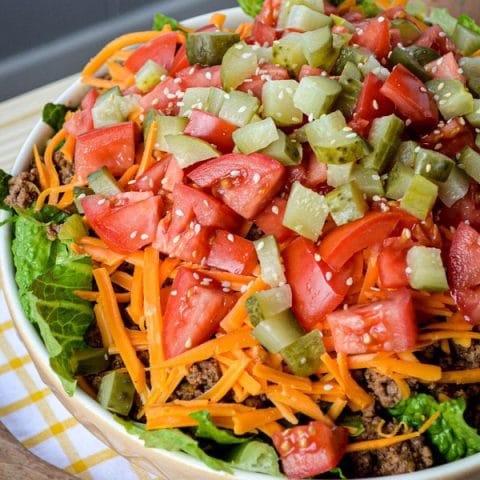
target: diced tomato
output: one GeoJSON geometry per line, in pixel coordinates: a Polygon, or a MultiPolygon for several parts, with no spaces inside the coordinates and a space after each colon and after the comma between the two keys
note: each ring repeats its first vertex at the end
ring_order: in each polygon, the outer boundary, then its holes
{"type": "Polygon", "coordinates": [[[268,25],[257,19],[254,22],[252,33],[252,38],[253,42],[257,42],[260,45],[264,46],[271,47],[273,43],[276,39],[276,30],[273,26],[268,25]]]}
{"type": "Polygon", "coordinates": [[[463,151],[466,146],[476,149],[475,137],[475,133],[472,126],[465,122],[465,120],[457,117],[455,117],[442,126],[438,127],[430,133],[421,137],[420,141],[421,145],[427,148],[436,150],[452,158],[463,151]]]}
{"type": "Polygon", "coordinates": [[[260,12],[257,16],[256,19],[262,22],[266,25],[274,27],[276,26],[281,4],[281,0],[265,0],[263,3],[262,8],[260,12]]]}
{"type": "Polygon", "coordinates": [[[331,232],[322,240],[318,251],[322,259],[332,268],[337,271],[356,253],[366,248],[382,241],[390,235],[402,217],[401,212],[370,212],[360,219],[341,226],[335,229],[331,232]]]}
{"type": "Polygon", "coordinates": [[[180,80],[178,81],[170,77],[168,77],[158,84],[149,92],[140,99],[140,105],[146,113],[152,107],[166,115],[173,115],[177,114],[179,109],[177,104],[181,99],[176,96],[178,93],[183,91],[183,89],[180,85],[180,80]],[[171,97],[173,94],[176,97],[171,97]]]}
{"type": "Polygon", "coordinates": [[[363,13],[356,11],[349,11],[342,15],[344,19],[352,23],[357,24],[360,22],[364,21],[366,17],[363,13]]]}
{"type": "Polygon", "coordinates": [[[415,346],[417,337],[417,329],[411,294],[409,290],[405,288],[389,292],[386,300],[378,301],[367,304],[353,306],[345,310],[340,310],[326,316],[332,334],[336,351],[352,354],[372,353],[382,351],[402,352],[415,346]]]}
{"type": "Polygon", "coordinates": [[[322,74],[323,70],[319,68],[315,68],[306,64],[302,66],[300,71],[298,75],[299,82],[302,78],[310,76],[318,76],[322,74]]]}
{"type": "Polygon", "coordinates": [[[164,353],[166,359],[174,357],[208,340],[217,330],[220,322],[237,300],[237,295],[233,293],[224,293],[219,283],[210,278],[182,267],[178,271],[172,286],[165,310],[162,337],[164,353]]]}
{"type": "Polygon", "coordinates": [[[233,149],[235,144],[234,143],[232,137],[233,132],[238,129],[238,127],[216,116],[204,111],[194,109],[189,118],[189,122],[184,132],[185,134],[200,138],[208,142],[217,146],[219,150],[225,153],[230,153],[233,149]]]}
{"type": "Polygon", "coordinates": [[[150,191],[157,194],[162,186],[162,181],[165,175],[170,159],[169,157],[165,157],[165,158],[156,163],[142,175],[142,176],[129,186],[131,191],[150,191]]]}
{"type": "Polygon", "coordinates": [[[278,242],[282,242],[287,239],[292,237],[295,235],[293,231],[283,226],[282,223],[287,203],[288,202],[284,199],[277,197],[260,213],[259,213],[255,219],[255,224],[267,235],[274,235],[278,242]]]}
{"type": "Polygon", "coordinates": [[[186,44],[183,44],[178,50],[174,58],[170,71],[171,75],[175,75],[178,72],[190,66],[186,53],[186,44]]]}
{"type": "Polygon", "coordinates": [[[190,88],[209,87],[213,87],[222,88],[221,75],[221,66],[217,65],[210,67],[201,68],[197,65],[180,71],[176,74],[177,78],[181,78],[182,82],[181,84],[184,89],[190,88]]]}
{"type": "Polygon", "coordinates": [[[244,81],[241,85],[237,87],[237,90],[252,94],[261,100],[262,94],[263,86],[267,80],[284,80],[290,78],[287,70],[283,67],[269,64],[263,64],[258,74],[252,76],[248,81],[244,81]]]}
{"type": "Polygon", "coordinates": [[[285,173],[285,167],[276,160],[261,154],[254,153],[249,155],[237,154],[230,154],[208,161],[191,171],[188,175],[190,179],[202,188],[212,188],[214,195],[219,197],[231,208],[246,219],[252,219],[262,210],[281,188],[285,173]]]}
{"type": "Polygon", "coordinates": [[[91,131],[94,127],[91,109],[85,110],[80,110],[72,114],[70,118],[64,122],[63,128],[65,129],[68,134],[77,137],[91,131]]]}
{"type": "Polygon", "coordinates": [[[364,80],[362,89],[355,109],[354,118],[359,118],[364,119],[370,122],[376,118],[392,114],[394,111],[394,105],[391,100],[383,95],[380,91],[383,85],[383,83],[377,76],[370,72],[369,72],[364,80]]]}
{"type": "Polygon", "coordinates": [[[407,266],[406,257],[408,250],[414,245],[414,241],[401,237],[396,237],[392,238],[387,238],[383,243],[378,259],[378,271],[380,287],[390,289],[397,289],[403,287],[407,287],[409,283],[406,271],[407,266]]]}
{"type": "Polygon", "coordinates": [[[480,234],[476,230],[462,221],[459,225],[454,235],[448,258],[448,278],[452,295],[461,311],[467,320],[475,324],[480,323],[480,234]]]}
{"type": "Polygon", "coordinates": [[[293,298],[293,310],[298,320],[306,330],[310,330],[325,319],[325,316],[335,310],[342,302],[349,288],[347,281],[353,270],[350,262],[338,273],[333,272],[326,263],[315,259],[315,248],[312,242],[301,237],[297,237],[282,253],[287,281],[291,287],[293,298]]]}
{"type": "Polygon", "coordinates": [[[183,183],[184,175],[183,169],[179,166],[177,161],[174,156],[169,156],[168,159],[169,159],[168,166],[163,179],[162,184],[164,190],[172,192],[175,186],[175,185],[183,183]]]}
{"type": "Polygon", "coordinates": [[[438,220],[441,225],[448,227],[452,227],[456,228],[461,222],[467,223],[475,229],[480,230],[480,190],[476,182],[472,182],[470,188],[465,197],[459,200],[453,205],[449,207],[444,206],[439,209],[438,214],[438,220]]]}
{"type": "Polygon", "coordinates": [[[444,55],[450,52],[456,53],[456,48],[450,37],[444,33],[440,25],[436,24],[423,32],[422,33],[415,43],[417,45],[427,47],[437,51],[442,55],[444,55]]]}
{"type": "Polygon", "coordinates": [[[336,7],[331,3],[326,0],[324,0],[324,11],[325,15],[338,15],[338,11],[336,7]]]}
{"type": "Polygon", "coordinates": [[[348,126],[354,131],[358,134],[362,136],[367,138],[370,130],[371,122],[357,116],[354,116],[350,122],[348,122],[348,126]]]}
{"type": "Polygon", "coordinates": [[[337,466],[345,452],[348,441],[348,429],[344,427],[332,426],[320,421],[313,421],[306,425],[296,426],[273,434],[272,439],[276,449],[280,455],[284,472],[289,479],[298,479],[312,477],[327,472],[337,466]]]}
{"type": "Polygon", "coordinates": [[[453,53],[450,52],[440,58],[429,63],[424,66],[427,71],[432,74],[433,78],[438,79],[452,79],[461,81],[465,86],[466,82],[465,78],[459,71],[459,67],[455,57],[453,53]]]}
{"type": "Polygon", "coordinates": [[[128,58],[125,62],[125,66],[131,71],[135,73],[144,65],[147,60],[151,60],[164,67],[168,70],[170,70],[175,56],[176,46],[178,36],[176,32],[168,32],[162,34],[154,39],[138,47],[128,58]]]}
{"type": "Polygon", "coordinates": [[[88,91],[88,92],[81,102],[81,109],[84,110],[91,110],[95,104],[97,99],[99,95],[98,91],[93,88],[88,91]]]}
{"type": "Polygon", "coordinates": [[[97,170],[103,166],[107,166],[112,174],[116,176],[122,175],[129,167],[133,165],[135,158],[135,148],[136,126],[132,121],[96,129],[79,136],[76,140],[75,151],[75,176],[78,182],[82,182],[86,181],[88,175],[97,170]]]}
{"type": "Polygon", "coordinates": [[[327,171],[328,167],[326,163],[320,162],[313,151],[306,143],[303,147],[304,152],[303,157],[303,162],[306,167],[306,186],[313,188],[317,187],[318,185],[323,184],[327,181],[327,171]]]}
{"type": "Polygon", "coordinates": [[[127,203],[127,198],[120,199],[120,203],[115,203],[115,198],[110,201],[99,195],[93,195],[83,198],[81,202],[87,219],[97,235],[112,249],[125,253],[132,253],[151,243],[155,236],[156,230],[162,211],[162,197],[150,195],[146,198],[143,192],[130,192],[127,203]],[[140,196],[135,199],[135,195],[140,196]]]}
{"type": "Polygon", "coordinates": [[[402,118],[411,120],[413,126],[422,129],[432,127],[437,124],[439,119],[437,106],[433,98],[426,88],[422,81],[401,64],[397,64],[379,91],[393,102],[396,108],[396,111],[402,118]]]}
{"type": "Polygon", "coordinates": [[[215,238],[211,247],[207,262],[208,266],[228,271],[235,274],[246,275],[252,274],[257,264],[257,257],[255,247],[251,241],[223,230],[217,230],[215,238]]]}
{"type": "Polygon", "coordinates": [[[370,20],[360,28],[357,27],[352,39],[352,43],[362,46],[374,53],[378,60],[386,59],[391,49],[390,38],[390,20],[382,15],[370,20]]]}

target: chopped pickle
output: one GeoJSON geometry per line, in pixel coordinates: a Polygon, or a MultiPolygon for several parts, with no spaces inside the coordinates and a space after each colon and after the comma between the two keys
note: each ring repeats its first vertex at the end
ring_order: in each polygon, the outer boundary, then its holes
{"type": "Polygon", "coordinates": [[[419,148],[417,143],[413,141],[403,141],[400,145],[397,151],[394,162],[400,162],[407,166],[412,168],[415,166],[416,152],[419,148]]]}
{"type": "Polygon", "coordinates": [[[390,199],[399,200],[404,196],[414,175],[414,171],[409,167],[401,162],[397,161],[394,165],[392,169],[388,174],[385,196],[390,199]]]}
{"type": "Polygon", "coordinates": [[[327,202],[324,196],[317,193],[310,189],[305,187],[299,182],[295,182],[292,186],[288,200],[283,220],[283,225],[303,236],[315,242],[318,240],[329,212],[327,202]]]}
{"type": "Polygon", "coordinates": [[[412,246],[407,253],[407,274],[410,286],[414,289],[432,292],[448,291],[449,287],[444,266],[443,266],[440,249],[421,246],[412,246]]]}
{"type": "Polygon", "coordinates": [[[331,61],[330,58],[332,56],[333,42],[333,38],[332,33],[329,27],[325,27],[309,32],[304,33],[301,37],[301,44],[304,56],[309,65],[316,68],[328,69],[331,61]]]}
{"type": "Polygon", "coordinates": [[[384,188],[383,184],[382,179],[376,170],[370,168],[366,168],[360,165],[355,165],[355,166],[352,172],[352,178],[355,182],[359,188],[368,198],[372,198],[373,196],[377,195],[384,196],[384,188]]]}
{"type": "Polygon", "coordinates": [[[355,181],[351,181],[336,188],[326,195],[326,199],[330,213],[335,222],[339,226],[348,223],[363,217],[368,210],[368,205],[363,197],[363,194],[357,185],[355,181]]]}
{"type": "Polygon", "coordinates": [[[347,62],[351,62],[355,65],[364,64],[366,63],[371,53],[368,49],[354,46],[346,45],[341,48],[340,52],[332,71],[332,74],[336,75],[340,75],[343,71],[347,62]]]}
{"type": "Polygon", "coordinates": [[[221,64],[225,54],[230,47],[240,41],[240,35],[235,33],[211,31],[205,31],[203,32],[192,32],[187,36],[186,45],[186,52],[188,61],[190,65],[198,64],[203,65],[212,66],[221,64]]]}
{"type": "Polygon", "coordinates": [[[87,348],[80,350],[73,350],[69,358],[69,362],[72,372],[75,376],[82,375],[92,375],[107,370],[109,365],[108,352],[106,348],[87,348]]]}
{"type": "Polygon", "coordinates": [[[431,62],[438,59],[441,56],[436,51],[428,47],[416,45],[411,45],[405,49],[418,61],[418,62],[422,67],[431,62]]]}
{"type": "Polygon", "coordinates": [[[441,201],[448,207],[450,207],[467,194],[471,181],[470,177],[465,172],[455,165],[451,171],[447,180],[439,185],[438,195],[441,201]]]}
{"type": "Polygon", "coordinates": [[[340,110],[342,114],[348,117],[352,116],[362,89],[362,73],[353,63],[347,62],[340,76],[339,81],[342,89],[333,108],[340,110]]]}
{"type": "Polygon", "coordinates": [[[210,87],[209,95],[207,102],[207,111],[213,115],[218,116],[225,99],[225,93],[222,89],[214,87],[210,87]]]}
{"type": "Polygon", "coordinates": [[[342,89],[339,83],[335,80],[326,77],[318,76],[310,76],[302,79],[293,97],[294,105],[306,115],[310,115],[317,119],[322,115],[328,113],[336,100],[342,89]]]}
{"type": "Polygon", "coordinates": [[[264,116],[272,117],[276,124],[280,126],[285,126],[301,124],[303,120],[303,114],[301,110],[295,107],[293,98],[299,84],[294,80],[273,80],[265,83],[263,87],[262,96],[263,112],[264,116]]]}
{"type": "Polygon", "coordinates": [[[263,149],[269,146],[273,142],[279,139],[279,135],[276,126],[272,119],[269,117],[263,120],[245,125],[246,126],[240,128],[233,133],[233,139],[239,151],[245,154],[249,154],[263,149]]]}
{"type": "Polygon", "coordinates": [[[74,187],[73,193],[74,197],[74,204],[78,213],[80,214],[84,214],[84,211],[81,203],[81,199],[85,197],[85,196],[92,195],[95,193],[91,188],[83,187],[74,187]]]}
{"type": "Polygon", "coordinates": [[[210,88],[206,87],[197,87],[193,88],[188,88],[185,92],[184,96],[182,100],[182,104],[180,108],[179,115],[185,117],[189,117],[193,109],[202,110],[206,110],[208,105],[208,100],[210,92],[210,88]]]}
{"type": "Polygon", "coordinates": [[[426,83],[426,86],[432,94],[437,103],[438,108],[445,120],[449,120],[454,117],[466,115],[473,113],[474,107],[473,98],[470,92],[464,87],[463,83],[458,80],[450,79],[443,79],[441,80],[432,80],[426,83]]]}
{"type": "Polygon", "coordinates": [[[72,214],[74,215],[69,216],[65,222],[60,227],[58,234],[58,239],[62,241],[76,241],[80,238],[88,235],[88,229],[86,225],[81,216],[77,214],[72,214]]]}
{"type": "Polygon", "coordinates": [[[168,75],[168,71],[163,67],[152,60],[147,60],[146,62],[135,75],[135,82],[138,89],[144,93],[149,91],[162,80],[162,77],[166,77],[168,75]]]}
{"type": "Polygon", "coordinates": [[[185,135],[166,135],[165,140],[168,148],[165,151],[174,155],[180,168],[185,168],[198,162],[214,158],[219,157],[220,153],[209,143],[201,139],[185,135]]]}
{"type": "Polygon", "coordinates": [[[452,39],[458,49],[463,55],[467,56],[471,55],[480,49],[480,35],[477,33],[457,23],[453,32],[452,39]]]}
{"type": "Polygon", "coordinates": [[[273,63],[285,67],[292,76],[297,76],[302,66],[307,63],[302,46],[302,34],[298,33],[289,33],[279,40],[274,42],[272,49],[272,59],[273,63]]]}
{"type": "Polygon", "coordinates": [[[237,126],[241,127],[249,123],[254,115],[257,113],[260,106],[259,100],[255,97],[246,93],[238,91],[232,91],[232,92],[224,94],[224,100],[221,108],[218,114],[219,117],[237,126]]]}
{"type": "Polygon", "coordinates": [[[106,166],[103,166],[94,172],[88,175],[87,179],[89,185],[96,195],[98,194],[108,198],[115,196],[123,191],[119,184],[106,166]]]}
{"type": "Polygon", "coordinates": [[[419,148],[416,154],[415,165],[414,170],[416,174],[420,174],[433,181],[442,182],[446,181],[455,163],[448,157],[438,152],[431,150],[419,148]]]}
{"type": "Polygon", "coordinates": [[[328,16],[304,5],[293,5],[290,9],[286,22],[285,28],[305,32],[315,30],[326,26],[330,26],[332,22],[331,18],[328,16]]]}
{"type": "Polygon", "coordinates": [[[221,64],[221,75],[223,88],[227,91],[233,90],[247,79],[251,78],[255,73],[258,67],[258,60],[256,54],[249,49],[247,47],[245,43],[241,42],[230,47],[223,57],[221,64]]]}
{"type": "Polygon", "coordinates": [[[471,114],[465,115],[467,120],[472,126],[476,128],[480,128],[480,99],[474,99],[473,102],[473,111],[471,114]]]}
{"type": "Polygon", "coordinates": [[[336,165],[334,164],[328,164],[327,169],[327,185],[334,187],[338,187],[348,182],[352,179],[353,171],[355,166],[355,162],[351,162],[349,163],[336,165]]]}
{"type": "Polygon", "coordinates": [[[392,20],[391,24],[391,28],[399,31],[401,36],[402,42],[404,44],[411,44],[421,35],[421,31],[419,29],[415,24],[410,21],[405,19],[398,18],[392,20]]]}
{"type": "Polygon", "coordinates": [[[303,150],[300,144],[287,136],[282,130],[277,130],[278,139],[273,142],[260,152],[275,159],[284,165],[289,166],[300,164],[302,160],[303,150]]]}
{"type": "Polygon", "coordinates": [[[428,72],[425,69],[415,57],[415,56],[406,49],[405,48],[395,47],[392,51],[390,56],[390,60],[393,65],[400,64],[404,66],[414,74],[421,80],[425,82],[432,79],[432,75],[428,72]]]}
{"type": "Polygon", "coordinates": [[[292,305],[292,293],[289,285],[285,284],[268,290],[257,292],[248,298],[245,304],[251,324],[255,326],[266,318],[270,317],[290,308],[292,305]]]}
{"type": "MultiPolygon", "coordinates": [[[[157,131],[155,143],[155,148],[157,148],[161,151],[166,151],[168,147],[165,138],[166,135],[178,135],[183,133],[188,123],[188,118],[184,117],[166,116],[156,113],[155,115],[155,119],[157,123],[157,131]]],[[[147,127],[144,126],[146,130],[144,131],[145,136],[148,135],[150,125],[147,127]]]]}
{"type": "Polygon", "coordinates": [[[400,203],[401,208],[416,217],[424,221],[431,210],[437,197],[438,189],[437,185],[433,183],[421,175],[415,174],[412,179],[400,203]]]}
{"type": "Polygon", "coordinates": [[[480,57],[464,57],[459,60],[459,65],[462,69],[465,76],[467,80],[469,89],[474,93],[477,97],[480,96],[480,57]]]}
{"type": "Polygon", "coordinates": [[[269,235],[253,242],[256,250],[257,256],[259,260],[261,269],[261,275],[264,281],[272,287],[277,287],[287,282],[286,279],[280,253],[276,239],[273,235],[269,235]]]}
{"type": "Polygon", "coordinates": [[[135,389],[128,372],[120,371],[112,371],[103,376],[100,385],[97,397],[98,402],[106,409],[120,415],[127,416],[132,408],[133,404],[135,389]]]}
{"type": "Polygon", "coordinates": [[[463,167],[465,172],[471,177],[478,182],[480,182],[480,154],[471,148],[472,147],[467,146],[462,152],[460,158],[460,163],[463,167]]]}

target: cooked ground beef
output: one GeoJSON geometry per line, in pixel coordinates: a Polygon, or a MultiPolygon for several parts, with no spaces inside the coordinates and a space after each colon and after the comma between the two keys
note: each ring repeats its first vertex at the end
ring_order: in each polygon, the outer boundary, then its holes
{"type": "Polygon", "coordinates": [[[96,374],[92,375],[86,376],[86,378],[91,387],[97,392],[98,392],[103,375],[99,374],[96,374]]]}
{"type": "Polygon", "coordinates": [[[389,408],[394,406],[401,399],[401,395],[397,385],[390,377],[380,374],[373,370],[367,369],[364,374],[368,389],[372,392],[375,398],[383,408],[389,408]]]}
{"type": "Polygon", "coordinates": [[[59,177],[61,185],[68,184],[72,178],[74,174],[74,165],[72,162],[68,162],[61,151],[58,150],[54,153],[53,158],[59,177]]]}
{"type": "Polygon", "coordinates": [[[471,347],[467,348],[456,343],[451,341],[451,347],[455,356],[455,361],[456,369],[467,369],[480,368],[480,342],[476,341],[472,341],[471,347]]]}
{"type": "Polygon", "coordinates": [[[103,344],[100,331],[95,320],[87,330],[84,336],[85,343],[90,347],[95,348],[102,348],[103,344]]]}
{"type": "Polygon", "coordinates": [[[189,372],[173,394],[170,400],[178,399],[185,400],[192,400],[208,390],[217,383],[221,376],[221,371],[218,362],[214,359],[210,359],[193,364],[190,368],[189,372]]]}
{"type": "Polygon", "coordinates": [[[37,185],[37,170],[34,168],[27,172],[23,172],[16,176],[12,177],[9,181],[9,193],[5,200],[5,204],[11,207],[19,207],[25,209],[29,207],[38,197],[39,193],[39,189],[37,185]]]}
{"type": "Polygon", "coordinates": [[[122,360],[120,355],[114,355],[110,357],[110,369],[113,370],[123,368],[125,368],[125,365],[122,360]]]}
{"type": "Polygon", "coordinates": [[[264,394],[260,394],[262,395],[251,396],[247,397],[244,402],[245,405],[249,407],[253,407],[257,409],[265,408],[271,405],[271,404],[267,398],[264,394]]]}

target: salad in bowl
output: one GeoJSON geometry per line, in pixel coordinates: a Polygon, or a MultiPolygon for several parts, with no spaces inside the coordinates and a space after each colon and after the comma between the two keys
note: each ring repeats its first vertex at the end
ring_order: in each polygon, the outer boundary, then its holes
{"type": "MultiPolygon", "coordinates": [[[[426,8],[422,1],[242,0],[245,17],[238,9],[183,23],[157,14],[152,31],[125,34],[105,46],[82,70],[81,80],[63,100],[45,105],[41,125],[13,176],[0,171],[0,204],[9,214],[4,217],[8,262],[2,262],[5,277],[14,277],[13,295],[49,357],[49,371],[58,375],[65,393],[77,398],[76,389],[84,391],[81,403],[105,409],[102,419],[145,443],[144,451],[178,452],[167,458],[195,457],[200,478],[369,478],[411,473],[416,479],[455,478],[478,472],[480,379],[480,129],[480,27],[467,15],[454,18],[444,9],[426,8]]],[[[174,478],[190,478],[180,466],[174,478]]]]}

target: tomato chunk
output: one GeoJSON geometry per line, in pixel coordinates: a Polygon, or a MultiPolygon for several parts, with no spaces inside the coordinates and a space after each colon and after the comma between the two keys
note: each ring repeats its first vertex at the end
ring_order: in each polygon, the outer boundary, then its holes
{"type": "Polygon", "coordinates": [[[433,98],[426,88],[422,81],[401,64],[397,64],[394,68],[380,90],[381,94],[391,100],[394,104],[396,108],[396,112],[404,119],[410,119],[414,127],[422,128],[427,128],[435,126],[438,122],[439,118],[437,107],[433,98]]]}
{"type": "Polygon", "coordinates": [[[325,319],[326,315],[336,309],[342,302],[349,288],[347,280],[351,275],[353,270],[352,265],[348,264],[338,273],[332,272],[325,262],[316,260],[314,246],[312,242],[301,237],[297,237],[282,253],[287,281],[291,286],[293,298],[293,310],[298,320],[306,330],[310,330],[325,319]]]}
{"type": "Polygon", "coordinates": [[[152,107],[166,115],[176,115],[179,110],[177,103],[181,100],[178,96],[183,89],[180,85],[180,81],[176,82],[172,77],[168,77],[158,84],[149,92],[140,99],[140,105],[146,113],[152,107]]]}
{"type": "Polygon", "coordinates": [[[248,275],[252,274],[257,264],[257,257],[255,247],[251,241],[223,230],[217,230],[215,238],[211,247],[207,261],[207,265],[236,274],[244,275],[248,275]]]}
{"type": "Polygon", "coordinates": [[[156,163],[150,168],[138,179],[134,183],[130,184],[130,190],[135,191],[151,191],[157,194],[162,186],[162,181],[165,175],[169,162],[169,158],[167,157],[156,163]]]}
{"type": "Polygon", "coordinates": [[[200,187],[207,188],[212,188],[214,195],[219,196],[226,204],[240,215],[248,219],[254,218],[278,192],[282,186],[285,173],[285,167],[277,161],[265,155],[255,153],[250,155],[236,154],[230,154],[208,161],[191,171],[187,176],[200,187]]]}
{"type": "Polygon", "coordinates": [[[100,195],[93,195],[83,198],[81,202],[87,219],[98,236],[113,250],[125,253],[133,253],[154,241],[157,225],[161,217],[163,203],[161,197],[143,192],[131,192],[127,194],[120,194],[119,198],[114,198],[109,201],[100,195]]]}
{"type": "Polygon", "coordinates": [[[225,153],[228,153],[232,151],[235,145],[232,138],[232,134],[238,127],[216,116],[204,111],[194,109],[190,115],[189,122],[186,127],[184,133],[191,136],[197,137],[217,146],[219,150],[225,153]]]}
{"type": "Polygon", "coordinates": [[[452,79],[461,81],[464,84],[466,84],[466,80],[464,76],[459,72],[459,67],[455,57],[453,53],[450,52],[438,59],[426,64],[424,68],[436,79],[452,79]]]}
{"type": "Polygon", "coordinates": [[[271,46],[276,39],[276,31],[274,27],[267,25],[260,20],[256,19],[253,26],[252,32],[253,42],[257,42],[259,45],[266,46],[271,46]]]}
{"type": "Polygon", "coordinates": [[[168,70],[171,68],[175,54],[177,39],[177,32],[169,32],[160,35],[160,36],[142,45],[135,50],[134,51],[125,62],[125,66],[131,71],[135,73],[144,65],[147,60],[151,60],[164,67],[168,70]]]}
{"type": "Polygon", "coordinates": [[[252,76],[248,81],[244,81],[237,89],[246,93],[249,93],[254,95],[261,100],[263,87],[267,79],[272,80],[282,80],[290,78],[287,70],[283,67],[269,64],[262,65],[257,74],[252,76]]]}
{"type": "Polygon", "coordinates": [[[356,253],[374,244],[382,241],[389,236],[402,217],[401,212],[370,212],[362,218],[353,222],[343,225],[335,229],[322,240],[319,249],[319,253],[322,259],[332,268],[337,271],[356,253]]]}
{"type": "Polygon", "coordinates": [[[178,355],[189,349],[198,345],[209,339],[217,330],[220,322],[233,306],[237,299],[237,294],[231,293],[224,293],[220,284],[211,278],[182,267],[178,271],[172,286],[165,310],[163,333],[162,338],[165,357],[167,359],[178,355]]]}
{"type": "Polygon", "coordinates": [[[392,238],[387,238],[383,243],[378,259],[378,268],[379,280],[381,288],[395,289],[409,286],[408,277],[406,271],[407,266],[406,257],[408,250],[415,244],[412,240],[401,237],[396,237],[392,238]]]}
{"type": "Polygon", "coordinates": [[[375,54],[376,58],[380,60],[386,58],[391,49],[390,38],[390,20],[383,15],[370,20],[363,25],[362,28],[357,28],[351,42],[366,48],[375,54]]]}
{"type": "Polygon", "coordinates": [[[449,37],[449,36],[444,33],[440,25],[436,24],[431,27],[423,32],[420,36],[415,42],[416,45],[423,46],[430,48],[439,52],[444,55],[450,52],[456,53],[456,49],[455,45],[449,37]]]}
{"type": "Polygon", "coordinates": [[[306,425],[293,427],[273,434],[272,439],[275,446],[281,457],[283,469],[289,479],[297,479],[310,477],[327,472],[336,466],[344,455],[348,440],[348,429],[344,427],[331,426],[321,421],[313,421],[306,425]]]}
{"type": "Polygon", "coordinates": [[[86,181],[88,175],[93,172],[104,166],[108,167],[111,173],[115,176],[120,176],[134,163],[135,157],[135,138],[136,134],[135,125],[132,121],[96,129],[79,136],[76,141],[75,150],[75,173],[76,179],[80,182],[86,181]]]}
{"type": "Polygon", "coordinates": [[[274,235],[279,243],[294,236],[296,234],[290,229],[282,225],[287,203],[287,200],[277,197],[260,213],[257,216],[255,220],[256,225],[267,235],[274,235]]]}
{"type": "Polygon", "coordinates": [[[415,315],[410,291],[406,289],[400,289],[389,293],[387,299],[362,305],[356,305],[346,310],[340,310],[327,315],[327,319],[333,338],[336,351],[352,354],[370,353],[384,351],[402,352],[415,346],[417,337],[417,331],[415,315]]]}
{"type": "Polygon", "coordinates": [[[222,88],[221,75],[221,66],[219,65],[201,68],[197,65],[182,70],[177,73],[176,76],[181,79],[181,84],[184,89],[190,88],[209,87],[213,87],[222,88]]]}
{"type": "Polygon", "coordinates": [[[439,209],[438,213],[439,223],[444,226],[456,228],[461,222],[465,222],[478,231],[480,228],[480,189],[477,183],[472,182],[470,186],[469,190],[465,196],[450,207],[445,206],[439,209]]]}
{"type": "Polygon", "coordinates": [[[474,323],[480,323],[480,235],[477,230],[463,222],[459,224],[454,235],[448,258],[448,278],[452,295],[461,311],[465,315],[465,319],[474,323]]]}

